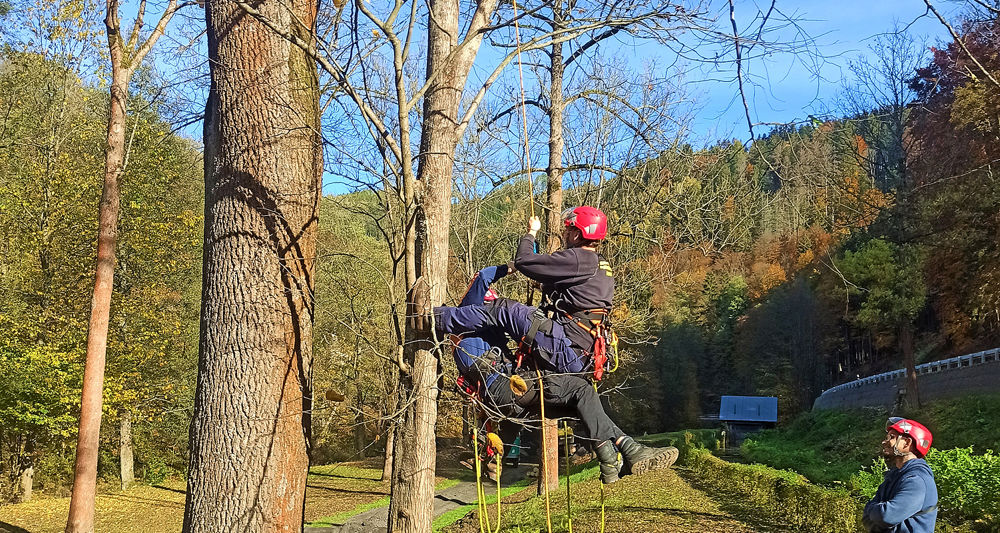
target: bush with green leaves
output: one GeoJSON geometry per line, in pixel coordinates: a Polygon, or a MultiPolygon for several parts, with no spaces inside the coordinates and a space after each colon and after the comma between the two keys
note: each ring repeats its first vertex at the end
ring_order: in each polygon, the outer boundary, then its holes
{"type": "Polygon", "coordinates": [[[672,446],[678,448],[682,454],[686,453],[688,449],[705,449],[711,452],[719,450],[721,445],[719,430],[713,429],[697,429],[693,430],[688,430],[647,435],[640,438],[643,443],[652,446],[661,447],[672,446]]]}

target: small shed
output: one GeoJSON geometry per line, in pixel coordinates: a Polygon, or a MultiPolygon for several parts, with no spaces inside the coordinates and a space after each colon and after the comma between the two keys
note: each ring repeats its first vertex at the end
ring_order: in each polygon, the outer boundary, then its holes
{"type": "Polygon", "coordinates": [[[719,418],[726,429],[728,445],[739,445],[746,435],[764,429],[774,427],[777,421],[777,413],[778,401],[777,397],[748,396],[721,396],[719,418]]]}

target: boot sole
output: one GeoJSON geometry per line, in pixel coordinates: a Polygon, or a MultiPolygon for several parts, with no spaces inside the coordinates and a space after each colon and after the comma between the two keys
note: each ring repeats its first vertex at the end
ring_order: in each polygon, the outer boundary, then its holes
{"type": "Polygon", "coordinates": [[[631,465],[630,473],[634,475],[640,475],[646,472],[656,470],[668,468],[674,464],[679,456],[679,451],[675,448],[669,447],[664,449],[663,453],[657,455],[631,465]]]}

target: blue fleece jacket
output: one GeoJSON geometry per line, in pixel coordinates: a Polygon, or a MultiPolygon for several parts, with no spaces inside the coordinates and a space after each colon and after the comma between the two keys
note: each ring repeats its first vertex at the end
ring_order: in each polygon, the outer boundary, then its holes
{"type": "Polygon", "coordinates": [[[900,468],[890,468],[884,475],[884,481],[879,487],[873,499],[866,504],[862,519],[864,526],[871,532],[910,533],[934,533],[937,514],[938,496],[933,474],[928,464],[922,459],[910,459],[900,468]]]}

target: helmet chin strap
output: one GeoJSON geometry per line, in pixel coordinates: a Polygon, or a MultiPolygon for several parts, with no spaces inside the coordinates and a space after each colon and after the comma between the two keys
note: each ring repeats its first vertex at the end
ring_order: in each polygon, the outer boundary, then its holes
{"type": "Polygon", "coordinates": [[[896,457],[905,457],[912,454],[912,452],[903,452],[898,449],[898,444],[902,439],[905,436],[901,434],[896,437],[896,438],[893,444],[892,449],[893,455],[896,457]]]}

